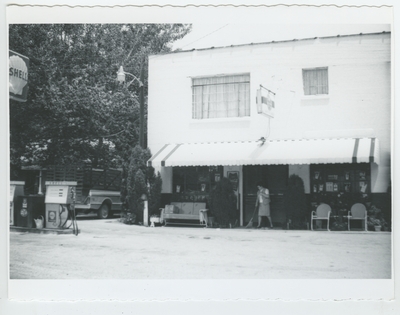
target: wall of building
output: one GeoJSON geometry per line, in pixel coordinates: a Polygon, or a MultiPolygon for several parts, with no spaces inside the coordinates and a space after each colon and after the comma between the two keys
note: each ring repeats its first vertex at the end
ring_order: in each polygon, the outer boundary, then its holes
{"type": "Polygon", "coordinates": [[[390,34],[361,35],[304,40],[190,51],[150,57],[149,72],[148,144],[154,154],[166,143],[185,143],[256,140],[270,132],[269,139],[331,138],[354,137],[377,137],[380,142],[380,167],[372,166],[372,192],[385,192],[390,178],[390,117],[391,101],[390,78],[391,61],[390,34]],[[239,118],[192,120],[192,100],[191,77],[210,76],[236,73],[250,73],[251,112],[250,117],[239,118]],[[329,96],[303,96],[302,68],[328,67],[329,83],[329,96]],[[276,92],[275,105],[275,118],[269,119],[257,113],[256,102],[256,92],[260,84],[276,92]]]}

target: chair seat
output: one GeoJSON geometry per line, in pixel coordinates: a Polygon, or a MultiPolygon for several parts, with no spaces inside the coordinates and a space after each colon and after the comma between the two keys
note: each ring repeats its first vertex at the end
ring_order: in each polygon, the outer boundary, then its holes
{"type": "Polygon", "coordinates": [[[178,219],[185,220],[200,220],[199,215],[185,214],[165,214],[164,217],[164,219],[178,219]]]}

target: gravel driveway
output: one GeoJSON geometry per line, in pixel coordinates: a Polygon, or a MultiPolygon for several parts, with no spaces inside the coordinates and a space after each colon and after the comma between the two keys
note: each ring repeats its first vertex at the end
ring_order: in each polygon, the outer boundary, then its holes
{"type": "Polygon", "coordinates": [[[102,220],[84,218],[77,221],[81,232],[78,236],[70,235],[39,234],[15,232],[10,232],[10,279],[204,279],[389,279],[391,275],[391,232],[349,232],[258,230],[241,228],[233,229],[215,229],[196,227],[171,226],[150,228],[124,225],[118,219],[102,220]]]}

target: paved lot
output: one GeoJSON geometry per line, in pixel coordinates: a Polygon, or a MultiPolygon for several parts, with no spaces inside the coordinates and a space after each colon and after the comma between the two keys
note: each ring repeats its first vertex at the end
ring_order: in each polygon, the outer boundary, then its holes
{"type": "Polygon", "coordinates": [[[78,236],[70,235],[39,234],[15,232],[10,232],[10,279],[204,279],[378,279],[391,277],[391,232],[346,232],[263,230],[245,229],[209,229],[197,227],[161,227],[151,228],[123,225],[118,219],[102,220],[86,217],[77,221],[81,232],[78,236]]]}

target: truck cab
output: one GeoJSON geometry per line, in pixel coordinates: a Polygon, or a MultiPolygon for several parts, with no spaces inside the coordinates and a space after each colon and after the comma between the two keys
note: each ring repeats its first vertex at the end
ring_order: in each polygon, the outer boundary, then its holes
{"type": "Polygon", "coordinates": [[[99,190],[94,189],[90,190],[88,196],[84,199],[82,203],[77,203],[75,206],[76,211],[86,213],[94,212],[97,213],[98,218],[103,219],[109,218],[113,213],[122,211],[120,210],[122,205],[120,197],[120,192],[115,191],[99,190]]]}

